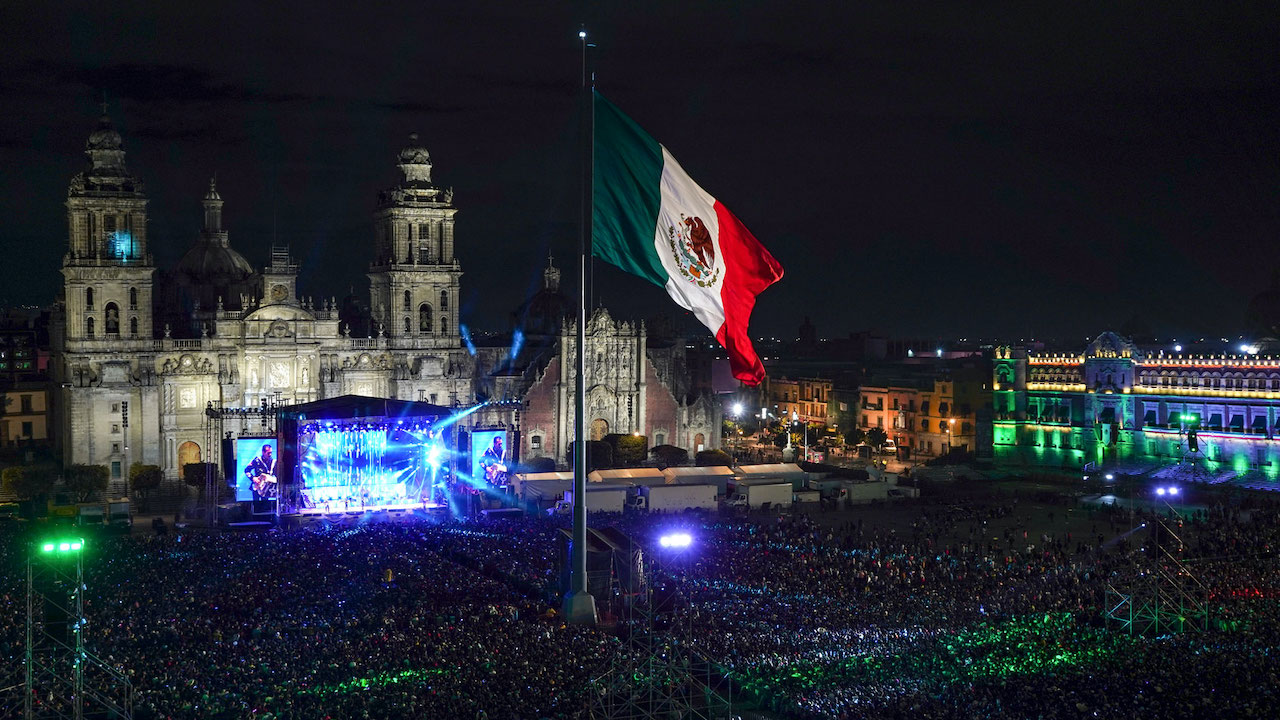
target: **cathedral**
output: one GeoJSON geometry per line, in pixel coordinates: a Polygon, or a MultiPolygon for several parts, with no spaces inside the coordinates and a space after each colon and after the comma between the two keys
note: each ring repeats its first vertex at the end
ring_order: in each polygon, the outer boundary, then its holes
{"type": "MultiPolygon", "coordinates": [[[[357,321],[341,314],[337,299],[301,297],[297,290],[298,267],[287,247],[272,247],[269,263],[259,270],[234,249],[222,220],[224,201],[213,179],[203,199],[202,228],[174,268],[157,269],[150,252],[145,185],[126,165],[123,140],[105,114],[86,144],[87,167],[71,180],[67,195],[68,245],[62,264],[64,283],[51,328],[53,397],[58,438],[65,464],[107,465],[114,482],[123,479],[132,463],[158,464],[172,481],[188,463],[217,462],[217,438],[210,435],[206,408],[246,409],[306,402],[349,394],[421,401],[463,409],[488,398],[513,401],[470,415],[469,423],[520,430],[522,457],[550,457],[563,465],[573,426],[573,358],[576,326],[565,318],[575,309],[559,292],[559,272],[549,262],[542,291],[524,305],[510,344],[478,348],[463,337],[458,313],[462,270],[455,253],[453,192],[433,183],[431,156],[414,135],[398,157],[399,181],[378,195],[370,250],[368,314],[357,321]]],[[[644,324],[615,320],[601,307],[592,314],[587,327],[588,418],[594,438],[615,432],[647,435],[650,445],[675,444],[693,450],[719,447],[721,412],[708,388],[686,377],[683,342],[649,344],[644,324]]]]}

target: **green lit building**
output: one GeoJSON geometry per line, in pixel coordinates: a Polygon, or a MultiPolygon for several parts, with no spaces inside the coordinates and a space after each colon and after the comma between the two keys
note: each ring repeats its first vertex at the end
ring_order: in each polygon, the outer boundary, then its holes
{"type": "Polygon", "coordinates": [[[992,443],[996,464],[1081,470],[1105,466],[1148,468],[1192,462],[1214,476],[1257,476],[1274,481],[1280,473],[1280,358],[1251,355],[1172,354],[1140,351],[1130,340],[1108,331],[1099,336],[1081,353],[1031,353],[1012,347],[997,347],[993,361],[992,443]]]}

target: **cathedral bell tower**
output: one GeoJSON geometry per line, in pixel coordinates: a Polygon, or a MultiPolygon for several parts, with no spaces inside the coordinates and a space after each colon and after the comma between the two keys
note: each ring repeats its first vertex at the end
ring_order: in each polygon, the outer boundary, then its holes
{"type": "Polygon", "coordinates": [[[69,242],[63,265],[65,304],[65,339],[69,342],[103,340],[113,341],[150,339],[153,335],[152,302],[154,267],[147,243],[147,201],[141,182],[127,171],[122,140],[103,108],[104,112],[85,146],[89,167],[71,180],[67,199],[69,242]]]}
{"type": "Polygon", "coordinates": [[[374,258],[370,268],[372,321],[396,346],[408,348],[454,348],[460,344],[457,322],[457,301],[462,273],[454,254],[454,209],[451,192],[432,185],[430,156],[415,134],[410,136],[410,145],[400,152],[398,165],[403,177],[397,185],[380,193],[374,220],[375,231],[374,258]]]}

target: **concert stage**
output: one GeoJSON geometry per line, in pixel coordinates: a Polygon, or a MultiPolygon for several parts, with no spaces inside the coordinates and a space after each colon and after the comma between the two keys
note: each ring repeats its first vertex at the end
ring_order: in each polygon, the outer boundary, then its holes
{"type": "MultiPolygon", "coordinates": [[[[280,515],[335,516],[380,511],[402,512],[429,511],[443,506],[453,469],[457,433],[451,409],[426,403],[355,396],[342,397],[279,408],[277,425],[280,450],[277,468],[279,511],[280,515]]],[[[255,474],[265,463],[238,456],[237,463],[249,478],[256,499],[259,487],[271,491],[269,475],[255,474]]]]}

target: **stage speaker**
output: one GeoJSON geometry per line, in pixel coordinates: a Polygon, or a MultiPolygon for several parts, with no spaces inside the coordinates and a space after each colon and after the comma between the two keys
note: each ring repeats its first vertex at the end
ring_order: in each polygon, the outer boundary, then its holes
{"type": "Polygon", "coordinates": [[[235,450],[235,440],[225,438],[221,440],[221,465],[223,469],[224,480],[230,485],[234,485],[236,481],[237,471],[237,464],[235,450]]]}

